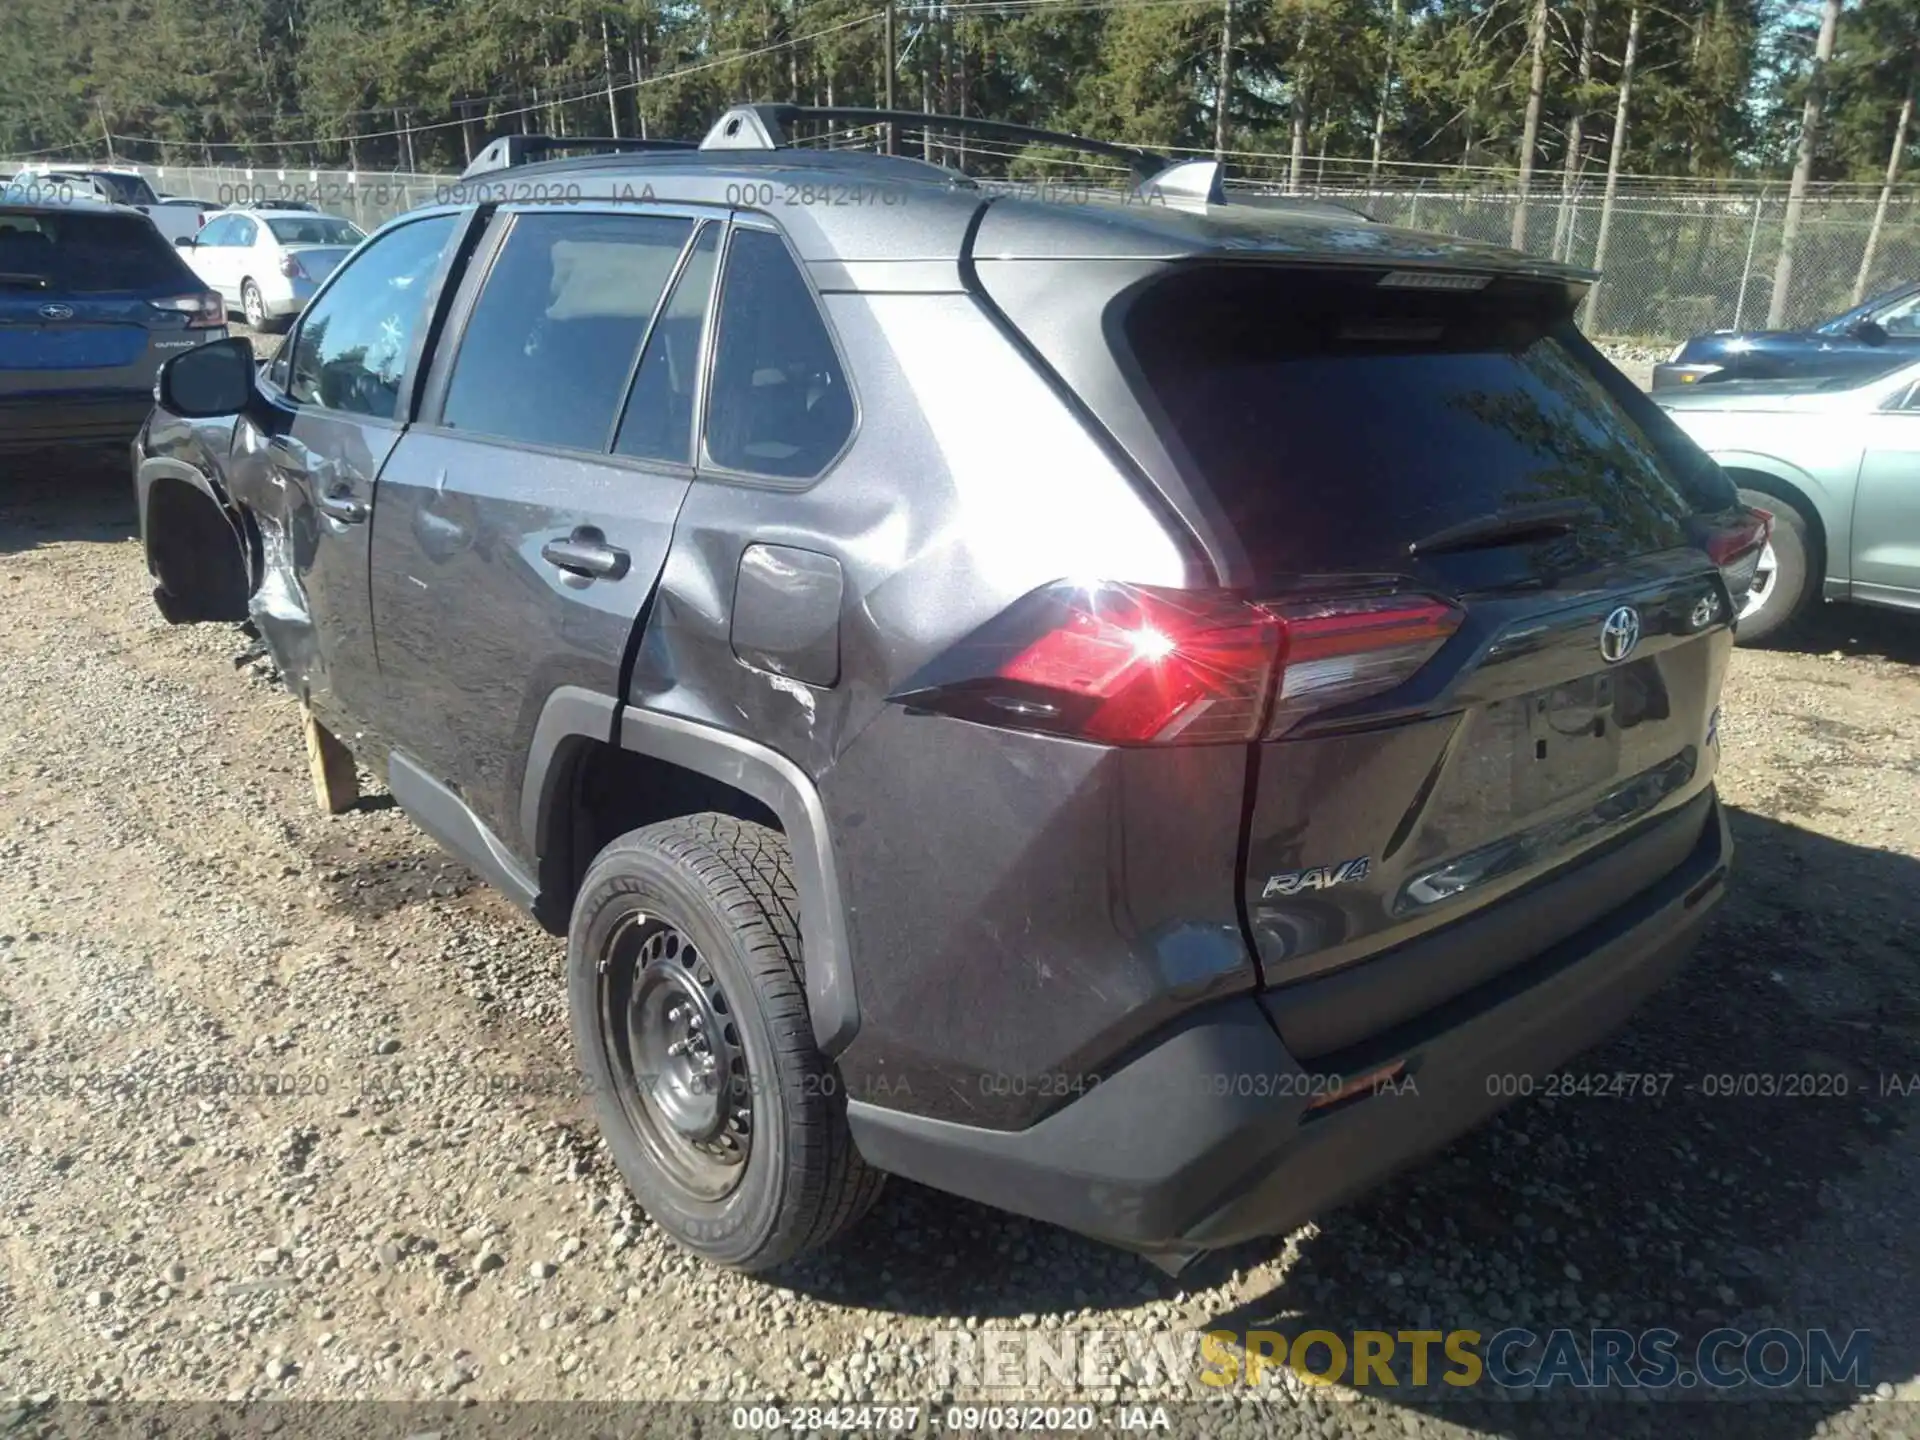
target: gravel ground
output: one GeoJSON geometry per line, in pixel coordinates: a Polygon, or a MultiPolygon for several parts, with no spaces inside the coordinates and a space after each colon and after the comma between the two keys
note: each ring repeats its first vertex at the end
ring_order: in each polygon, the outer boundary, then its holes
{"type": "MultiPolygon", "coordinates": [[[[151,606],[123,472],[15,464],[0,476],[0,1166],[0,1402],[98,1399],[892,1399],[927,1405],[976,1392],[936,1363],[957,1327],[1130,1332],[1626,1326],[1871,1329],[1877,1394],[1789,1404],[1667,1406],[1467,1403],[1431,1394],[1269,1393],[1259,1407],[1208,1405],[1204,1425],[1248,1415],[1260,1435],[1706,1433],[1767,1437],[1914,1433],[1920,1161],[1904,1079],[1920,1087],[1920,677],[1920,623],[1858,610],[1836,612],[1801,649],[1738,653],[1726,701],[1724,788],[1740,850],[1734,891],[1690,972],[1577,1071],[1670,1074],[1661,1097],[1530,1099],[1376,1194],[1292,1236],[1207,1258],[1175,1282],[1126,1254],[901,1183],[847,1243],[768,1279],[746,1280],[685,1259],[633,1209],[569,1086],[561,950],[416,830],[367,776],[362,808],[329,820],[312,806],[294,705],[253,643],[232,626],[166,627],[151,606]],[[1712,1098],[1706,1077],[1730,1073],[1829,1076],[1820,1098],[1712,1098]]],[[[1158,1399],[1186,1393],[1132,1360],[1092,1391],[1042,1385],[993,1398],[1158,1399]]]]}

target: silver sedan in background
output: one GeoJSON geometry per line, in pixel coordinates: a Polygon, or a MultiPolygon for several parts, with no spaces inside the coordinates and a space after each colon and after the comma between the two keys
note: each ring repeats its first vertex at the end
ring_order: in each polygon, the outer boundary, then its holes
{"type": "Polygon", "coordinates": [[[1762,557],[1738,631],[1741,641],[1764,640],[1803,618],[1825,598],[1920,610],[1920,362],[1861,380],[1734,382],[1656,394],[1655,399],[1734,481],[1744,502],[1774,515],[1772,540],[1762,557]]]}
{"type": "Polygon", "coordinates": [[[303,210],[235,208],[208,217],[195,236],[175,241],[196,273],[232,307],[240,308],[249,326],[256,330],[277,330],[300,311],[328,274],[365,238],[364,232],[347,220],[303,210]]]}

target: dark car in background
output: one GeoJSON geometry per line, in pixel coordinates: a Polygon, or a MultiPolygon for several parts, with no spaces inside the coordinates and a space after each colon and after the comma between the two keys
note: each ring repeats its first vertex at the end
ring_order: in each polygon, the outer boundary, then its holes
{"type": "Polygon", "coordinates": [[[1691,337],[1653,370],[1652,387],[1656,391],[1737,380],[1813,379],[1848,377],[1864,380],[1920,358],[1920,280],[1894,288],[1807,331],[1717,331],[1691,337]]]}
{"type": "Polygon", "coordinates": [[[151,408],[154,381],[161,364],[178,353],[226,335],[224,307],[142,214],[86,200],[36,203],[0,198],[0,451],[68,444],[125,443],[135,437],[151,408]]]}

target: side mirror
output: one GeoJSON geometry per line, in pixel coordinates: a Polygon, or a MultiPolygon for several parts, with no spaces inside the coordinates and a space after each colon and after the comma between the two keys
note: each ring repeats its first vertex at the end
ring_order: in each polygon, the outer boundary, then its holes
{"type": "Polygon", "coordinates": [[[177,248],[195,248],[197,244],[196,237],[191,235],[176,236],[173,242],[177,248]]]}
{"type": "Polygon", "coordinates": [[[157,405],[186,419],[209,419],[236,413],[245,408],[255,392],[255,360],[248,339],[231,338],[203,345],[174,357],[161,367],[154,390],[157,405]]]}
{"type": "Polygon", "coordinates": [[[1873,346],[1885,345],[1888,339],[1888,333],[1879,323],[1870,318],[1862,318],[1849,329],[1851,337],[1862,343],[1873,346]]]}

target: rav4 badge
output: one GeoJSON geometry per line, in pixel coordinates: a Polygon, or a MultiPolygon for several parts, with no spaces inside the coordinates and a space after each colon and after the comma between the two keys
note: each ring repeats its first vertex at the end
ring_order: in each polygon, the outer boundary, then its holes
{"type": "Polygon", "coordinates": [[[1333,865],[1324,865],[1273,875],[1267,881],[1261,893],[1261,899],[1290,896],[1309,890],[1323,890],[1346,882],[1365,879],[1369,872],[1371,858],[1362,856],[1333,865]]]}

